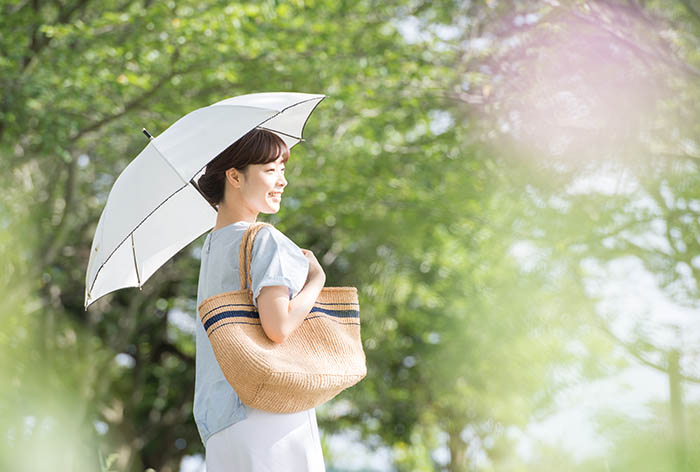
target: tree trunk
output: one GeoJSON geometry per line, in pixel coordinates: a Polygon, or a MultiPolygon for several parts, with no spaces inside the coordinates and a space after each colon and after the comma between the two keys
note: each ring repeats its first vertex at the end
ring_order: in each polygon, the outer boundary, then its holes
{"type": "Polygon", "coordinates": [[[682,389],[679,362],[680,356],[678,350],[672,350],[669,354],[668,366],[671,416],[673,445],[674,465],[674,470],[678,472],[686,472],[687,467],[685,446],[686,436],[683,411],[682,389]]]}
{"type": "Polygon", "coordinates": [[[457,428],[458,429],[452,429],[448,432],[449,436],[449,440],[450,462],[448,466],[448,472],[467,472],[466,452],[467,448],[467,444],[461,437],[461,429],[457,428]]]}

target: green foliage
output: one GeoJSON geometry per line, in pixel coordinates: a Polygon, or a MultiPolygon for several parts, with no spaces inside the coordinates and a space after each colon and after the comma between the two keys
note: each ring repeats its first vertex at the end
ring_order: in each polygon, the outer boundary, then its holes
{"type": "MultiPolygon", "coordinates": [[[[575,466],[564,451],[544,448],[536,465],[519,462],[507,428],[524,428],[533,417],[553,411],[555,395],[566,385],[614,374],[624,361],[613,350],[618,340],[605,335],[608,319],[597,315],[597,296],[586,289],[585,261],[637,256],[678,303],[697,304],[698,195],[697,190],[697,47],[698,16],[687,2],[625,2],[425,2],[391,1],[119,2],[4,2],[0,12],[0,158],[4,170],[0,202],[1,306],[4,325],[0,337],[0,416],[6,436],[0,440],[3,471],[29,464],[36,470],[177,470],[182,456],[204,452],[192,418],[195,338],[174,319],[195,315],[199,239],[163,266],[141,290],[127,289],[107,295],[83,311],[84,276],[95,227],[114,179],[146,144],[141,127],[157,135],[187,112],[233,95],[265,91],[295,91],[328,94],[303,131],[307,141],[294,148],[288,167],[288,205],[269,219],[300,245],[315,251],[328,275],[328,284],[358,286],[369,373],[365,380],[319,410],[319,423],[325,435],[356,427],[367,444],[390,446],[398,470],[554,470],[557,463],[575,466]],[[568,186],[607,167],[633,177],[658,210],[640,207],[637,194],[569,194],[568,186]],[[656,219],[665,222],[671,253],[641,247],[628,236],[648,232],[656,219]],[[563,104],[572,94],[593,111],[585,120],[563,104]],[[434,31],[439,24],[457,27],[446,40],[434,31]],[[438,462],[432,453],[447,447],[451,463],[438,462]],[[400,33],[412,21],[421,36],[400,33]],[[492,38],[482,49],[469,40],[492,38]],[[27,445],[47,452],[32,457],[27,445]],[[607,16],[620,30],[611,36],[607,16]],[[538,21],[524,22],[528,13],[536,14],[538,21]]],[[[619,471],[640,465],[631,459],[644,440],[607,428],[603,433],[617,440],[619,471]]],[[[651,339],[641,336],[626,345],[645,360],[660,350],[651,339]]],[[[648,463],[662,468],[667,458],[648,449],[648,463]]]]}

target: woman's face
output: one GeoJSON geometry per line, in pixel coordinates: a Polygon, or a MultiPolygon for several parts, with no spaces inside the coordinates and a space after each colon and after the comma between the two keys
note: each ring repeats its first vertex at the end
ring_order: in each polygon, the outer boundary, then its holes
{"type": "Polygon", "coordinates": [[[241,193],[244,203],[254,212],[261,212],[266,214],[277,213],[280,208],[282,193],[287,184],[287,181],[284,176],[285,165],[281,155],[277,160],[266,164],[253,164],[249,165],[242,181],[241,193]]]}

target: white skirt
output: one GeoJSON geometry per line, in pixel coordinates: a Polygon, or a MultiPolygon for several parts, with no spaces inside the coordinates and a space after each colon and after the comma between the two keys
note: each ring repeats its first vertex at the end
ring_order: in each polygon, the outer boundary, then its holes
{"type": "Polygon", "coordinates": [[[205,460],[207,472],[276,472],[280,471],[297,472],[325,472],[325,467],[317,423],[315,408],[295,413],[285,414],[271,413],[244,405],[249,416],[211,435],[205,444],[205,460]]]}

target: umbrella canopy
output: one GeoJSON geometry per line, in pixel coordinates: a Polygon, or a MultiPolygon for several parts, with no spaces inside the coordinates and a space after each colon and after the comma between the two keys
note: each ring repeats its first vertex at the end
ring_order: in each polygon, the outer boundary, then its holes
{"type": "Polygon", "coordinates": [[[92,244],[86,277],[85,308],[104,295],[121,288],[141,286],[166,262],[179,251],[215,225],[217,213],[192,183],[205,169],[206,165],[231,144],[256,127],[266,129],[278,135],[290,149],[302,139],[303,128],[310,115],[325,95],[300,93],[270,92],[236,96],[193,111],[182,117],[157,137],[151,139],[147,145],[116,179],[99,220],[92,244]]]}

